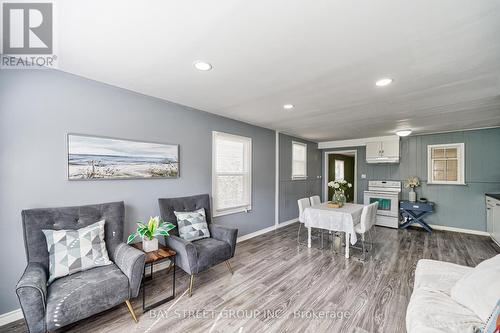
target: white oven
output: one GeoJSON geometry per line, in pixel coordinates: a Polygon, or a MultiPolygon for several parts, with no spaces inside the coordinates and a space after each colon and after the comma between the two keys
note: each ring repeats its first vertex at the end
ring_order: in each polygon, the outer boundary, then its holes
{"type": "Polygon", "coordinates": [[[401,189],[401,182],[397,181],[369,181],[369,186],[368,190],[364,192],[364,204],[367,205],[375,202],[379,203],[377,214],[377,225],[395,228],[398,228],[399,224],[399,204],[401,189]]]}

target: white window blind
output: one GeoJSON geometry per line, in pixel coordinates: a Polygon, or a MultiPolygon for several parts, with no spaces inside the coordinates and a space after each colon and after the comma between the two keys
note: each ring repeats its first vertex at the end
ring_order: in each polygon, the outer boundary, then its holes
{"type": "Polygon", "coordinates": [[[214,216],[217,216],[251,210],[251,185],[252,163],[252,142],[250,138],[219,132],[213,132],[213,142],[212,193],[214,208],[214,216]]]}
{"type": "Polygon", "coordinates": [[[428,184],[449,184],[464,185],[465,183],[464,143],[458,143],[456,144],[451,144],[429,145],[428,148],[428,184]]]}
{"type": "Polygon", "coordinates": [[[297,142],[292,142],[292,178],[307,178],[307,145],[303,143],[297,142]]]}

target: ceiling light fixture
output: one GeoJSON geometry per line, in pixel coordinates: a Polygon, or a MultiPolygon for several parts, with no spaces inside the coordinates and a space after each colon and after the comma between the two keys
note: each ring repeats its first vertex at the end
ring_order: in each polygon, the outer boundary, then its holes
{"type": "Polygon", "coordinates": [[[289,110],[294,108],[294,105],[292,104],[287,104],[283,105],[283,107],[285,110],[289,110]]]}
{"type": "Polygon", "coordinates": [[[376,86],[381,87],[386,86],[392,83],[393,81],[393,79],[391,78],[383,78],[381,79],[376,81],[376,86]]]}
{"type": "Polygon", "coordinates": [[[404,130],[400,130],[396,131],[396,134],[401,137],[405,137],[411,134],[412,132],[412,130],[410,129],[406,129],[404,130]]]}
{"type": "Polygon", "coordinates": [[[204,71],[208,71],[212,69],[212,65],[210,63],[202,61],[195,61],[193,65],[197,70],[204,71]]]}

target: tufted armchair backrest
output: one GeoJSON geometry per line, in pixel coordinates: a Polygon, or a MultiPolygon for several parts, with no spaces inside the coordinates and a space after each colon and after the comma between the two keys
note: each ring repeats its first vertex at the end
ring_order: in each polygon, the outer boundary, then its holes
{"type": "Polygon", "coordinates": [[[205,211],[206,219],[207,223],[211,223],[211,218],[210,199],[208,194],[200,194],[202,195],[197,195],[185,197],[171,198],[162,198],[158,199],[159,203],[161,218],[165,221],[171,222],[177,227],[171,231],[176,235],[179,235],[177,224],[177,219],[173,211],[181,212],[194,211],[204,207],[205,211]]]}
{"type": "Polygon", "coordinates": [[[30,209],[22,211],[22,221],[26,253],[28,262],[38,262],[44,265],[48,270],[48,251],[45,237],[42,231],[44,229],[52,229],[56,230],[69,229],[76,230],[104,219],[105,221],[105,239],[108,252],[112,258],[116,246],[123,241],[124,223],[124,202],[115,202],[100,204],[70,207],[30,209]]]}

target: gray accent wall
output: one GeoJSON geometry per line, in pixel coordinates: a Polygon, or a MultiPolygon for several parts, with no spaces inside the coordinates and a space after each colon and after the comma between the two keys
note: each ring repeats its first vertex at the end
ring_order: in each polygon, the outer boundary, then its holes
{"type": "Polygon", "coordinates": [[[286,222],[298,218],[299,214],[297,200],[301,198],[308,197],[315,195],[321,195],[321,152],[317,147],[317,143],[297,138],[283,134],[279,134],[279,222],[286,222]],[[292,179],[292,141],[302,142],[307,144],[307,179],[292,179]]]}
{"type": "MultiPolygon", "coordinates": [[[[365,159],[365,147],[356,147],[337,149],[328,149],[322,151],[331,151],[357,149],[357,177],[358,203],[363,203],[363,191],[367,190],[369,180],[398,180],[403,181],[410,176],[418,176],[422,182],[422,186],[417,189],[417,198],[424,197],[436,203],[435,213],[429,216],[426,221],[432,224],[450,227],[482,231],[486,231],[486,211],[484,201],[484,192],[500,192],[500,128],[493,128],[480,130],[460,131],[448,133],[412,136],[400,139],[400,164],[366,164],[365,159]],[[434,144],[445,144],[448,143],[465,143],[465,179],[466,185],[439,185],[427,184],[427,146],[434,144]],[[367,179],[361,179],[362,174],[366,175],[367,179]]],[[[408,190],[404,188],[402,199],[408,199],[408,190]]]]}
{"type": "Polygon", "coordinates": [[[238,228],[240,236],[274,225],[275,159],[275,132],[270,130],[171,103],[61,72],[49,70],[5,70],[0,72],[0,229],[3,237],[0,246],[0,266],[2,270],[0,281],[0,314],[20,308],[14,289],[26,265],[21,223],[21,209],[79,205],[124,200],[126,205],[126,233],[132,232],[135,221],[159,214],[157,198],[184,196],[211,192],[211,136],[213,130],[251,137],[253,144],[252,211],[216,218],[217,223],[238,228]],[[180,145],[180,179],[73,181],[66,180],[66,136],[68,132],[156,142],[175,143],[180,145]]]}

